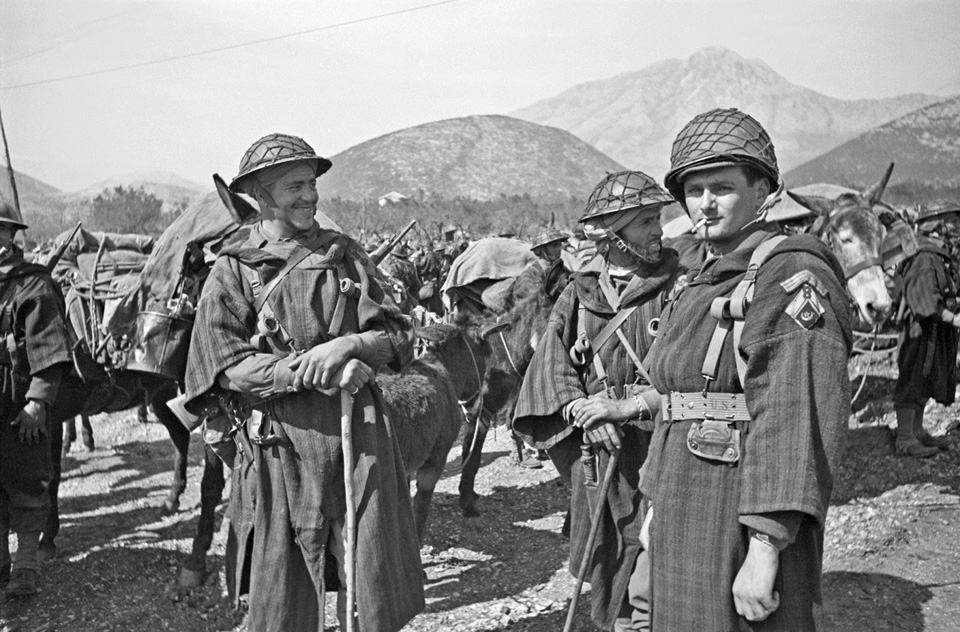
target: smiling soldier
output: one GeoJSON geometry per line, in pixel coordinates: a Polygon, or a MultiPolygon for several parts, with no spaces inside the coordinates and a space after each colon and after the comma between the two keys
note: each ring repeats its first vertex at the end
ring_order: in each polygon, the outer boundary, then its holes
{"type": "MultiPolygon", "coordinates": [[[[247,193],[259,203],[263,220],[253,226],[242,227],[222,249],[207,279],[198,307],[186,375],[187,406],[194,409],[211,394],[253,407],[241,432],[253,454],[255,484],[251,542],[240,542],[240,556],[250,553],[249,629],[291,632],[323,630],[326,550],[335,555],[343,582],[346,503],[358,505],[356,548],[358,630],[397,631],[424,607],[422,568],[409,494],[394,429],[385,415],[382,394],[373,380],[374,369],[388,363],[396,369],[413,355],[410,329],[377,280],[375,267],[357,242],[338,232],[321,229],[314,219],[318,197],[315,180],[332,165],[300,138],[274,133],[257,141],[246,153],[230,189],[247,193]],[[353,417],[355,498],[346,498],[340,426],[340,399],[335,389],[346,389],[356,396],[353,417]]],[[[342,598],[337,606],[342,630],[347,616],[342,598]]]]}
{"type": "Polygon", "coordinates": [[[782,187],[773,145],[764,128],[753,118],[732,108],[699,114],[675,138],[666,185],[715,252],[668,306],[650,361],[652,384],[662,394],[661,418],[655,430],[640,489],[653,500],[647,523],[652,563],[653,629],[660,631],[816,630],[822,603],[820,580],[824,524],[832,486],[832,475],[851,406],[846,364],[851,345],[850,318],[842,268],[827,246],[809,235],[785,237],[764,216],[782,187]]]}

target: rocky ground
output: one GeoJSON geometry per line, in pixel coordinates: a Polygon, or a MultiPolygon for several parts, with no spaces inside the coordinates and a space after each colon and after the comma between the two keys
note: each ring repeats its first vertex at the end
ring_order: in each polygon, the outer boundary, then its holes
{"type": "MultiPolygon", "coordinates": [[[[172,631],[244,631],[243,612],[234,610],[222,596],[223,536],[218,534],[210,559],[212,571],[202,587],[187,591],[177,588],[179,567],[188,550],[197,521],[201,456],[199,444],[192,447],[189,485],[179,514],[165,518],[160,509],[169,477],[169,443],[159,423],[139,424],[132,413],[95,418],[97,449],[90,453],[74,445],[62,489],[63,526],[58,557],[43,567],[40,594],[27,600],[0,601],[0,632],[172,631]]],[[[960,454],[955,449],[928,460],[896,458],[892,453],[892,370],[889,361],[874,365],[854,408],[827,527],[824,572],[826,629],[846,632],[907,630],[956,631],[960,613],[960,454]]],[[[552,632],[562,629],[574,581],[566,571],[567,541],[559,534],[568,494],[549,463],[541,470],[523,470],[512,463],[508,438],[503,430],[493,433],[478,480],[484,514],[480,519],[461,519],[456,505],[457,464],[454,458],[436,494],[432,521],[422,554],[427,575],[428,608],[405,629],[411,632],[462,630],[552,632]]],[[[928,428],[937,435],[954,428],[960,407],[930,406],[925,417],[928,428]]],[[[576,630],[593,630],[583,598],[576,617],[576,630]]],[[[851,365],[853,376],[863,368],[862,357],[851,365]]]]}

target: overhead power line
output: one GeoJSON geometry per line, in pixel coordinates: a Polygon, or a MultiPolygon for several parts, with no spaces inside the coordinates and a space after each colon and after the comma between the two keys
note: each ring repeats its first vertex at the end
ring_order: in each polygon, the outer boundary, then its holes
{"type": "Polygon", "coordinates": [[[209,49],[142,62],[82,73],[0,87],[0,91],[5,91],[101,75],[144,67],[151,66],[253,46],[275,41],[297,37],[323,31],[432,8],[443,5],[459,2],[461,0],[442,0],[432,3],[384,13],[300,31],[209,49]]]}

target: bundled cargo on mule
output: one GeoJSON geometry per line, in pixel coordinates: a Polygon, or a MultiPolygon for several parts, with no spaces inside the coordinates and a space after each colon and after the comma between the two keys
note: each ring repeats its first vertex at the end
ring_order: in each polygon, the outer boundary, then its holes
{"type": "MultiPolygon", "coordinates": [[[[64,289],[68,319],[75,338],[75,357],[91,358],[106,369],[125,365],[128,340],[123,336],[135,314],[126,313],[122,307],[125,296],[137,287],[140,275],[155,245],[155,239],[147,235],[87,231],[79,227],[58,235],[54,243],[54,251],[47,263],[54,264],[52,272],[64,289]]],[[[91,366],[78,366],[81,373],[90,372],[91,366]]]]}
{"type": "Polygon", "coordinates": [[[454,260],[449,273],[442,287],[443,302],[447,312],[464,311],[475,314],[482,314],[488,311],[503,313],[510,308],[513,284],[517,276],[531,263],[537,259],[528,243],[516,239],[497,237],[491,237],[474,241],[454,260]]]}

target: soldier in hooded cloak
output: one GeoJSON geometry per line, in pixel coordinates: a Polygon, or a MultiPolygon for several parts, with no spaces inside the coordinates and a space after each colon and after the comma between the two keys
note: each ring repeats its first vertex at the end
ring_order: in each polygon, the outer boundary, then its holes
{"type": "MultiPolygon", "coordinates": [[[[252,464],[244,464],[252,481],[246,509],[251,521],[236,547],[249,569],[249,626],[252,631],[314,632],[324,629],[323,601],[328,575],[343,580],[345,512],[348,501],[357,507],[356,571],[358,631],[385,632],[399,630],[424,607],[423,576],[409,493],[393,425],[384,414],[384,401],[374,379],[375,368],[388,365],[397,370],[412,357],[412,332],[377,280],[377,271],[359,244],[344,234],[320,228],[314,218],[317,202],[316,179],[331,166],[300,138],[273,133],[255,142],[242,158],[239,175],[229,185],[233,191],[247,193],[259,203],[262,221],[239,229],[222,248],[207,279],[198,306],[186,375],[186,406],[196,411],[214,396],[253,404],[243,431],[252,452],[252,464]],[[338,388],[353,392],[354,499],[345,494],[338,388]],[[336,559],[339,573],[330,573],[328,551],[336,559]]],[[[347,619],[341,589],[338,610],[342,630],[347,619]]]]}
{"type": "Polygon", "coordinates": [[[677,252],[661,247],[660,209],[672,199],[649,177],[638,171],[626,171],[607,175],[594,189],[581,220],[586,236],[596,243],[600,255],[575,274],[555,305],[522,384],[512,429],[531,446],[547,450],[562,476],[571,482],[570,527],[570,572],[577,576],[585,557],[591,558],[586,578],[591,584],[591,612],[594,622],[604,630],[649,630],[649,568],[639,540],[643,514],[638,482],[640,468],[646,456],[659,397],[648,385],[642,362],[654,340],[662,306],[679,273],[677,252]],[[607,468],[613,451],[619,452],[615,475],[604,498],[595,482],[607,468]],[[592,514],[599,503],[603,505],[599,536],[591,551],[586,550],[592,514]]]}

